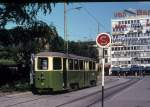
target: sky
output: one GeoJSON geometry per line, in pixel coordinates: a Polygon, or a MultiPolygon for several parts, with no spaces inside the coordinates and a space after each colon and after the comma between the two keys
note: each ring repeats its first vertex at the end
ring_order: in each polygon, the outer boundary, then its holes
{"type": "MultiPolygon", "coordinates": [[[[100,29],[99,33],[104,32],[110,32],[111,34],[111,19],[115,18],[114,17],[114,13],[120,11],[124,11],[122,10],[131,8],[136,9],[145,9],[150,10],[150,2],[72,2],[67,5],[67,31],[68,39],[72,41],[82,41],[95,40],[98,33],[98,31],[97,20],[100,24],[100,29]],[[83,7],[79,10],[75,9],[77,7],[83,7]],[[95,17],[96,19],[96,20],[92,17],[91,16],[91,15],[95,17]],[[88,11],[88,12],[84,10],[87,9],[88,11]],[[88,13],[89,11],[90,15],[88,13]]],[[[43,12],[39,12],[37,18],[39,20],[41,20],[47,23],[48,25],[52,24],[57,27],[56,28],[58,32],[59,35],[63,38],[64,38],[64,4],[62,3],[57,3],[54,7],[52,4],[52,12],[46,16],[41,13],[43,12]]],[[[13,27],[13,24],[10,24],[6,26],[9,28],[13,27]]]]}

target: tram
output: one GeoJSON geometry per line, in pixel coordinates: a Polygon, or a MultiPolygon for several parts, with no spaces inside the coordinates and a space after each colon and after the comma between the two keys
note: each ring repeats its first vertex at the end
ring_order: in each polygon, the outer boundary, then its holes
{"type": "Polygon", "coordinates": [[[97,68],[97,64],[95,60],[91,58],[79,56],[71,54],[65,55],[67,54],[56,52],[41,52],[37,54],[36,53],[34,60],[34,79],[33,77],[34,83],[33,81],[34,90],[34,92],[36,88],[36,92],[50,91],[54,92],[56,91],[67,90],[71,89],[82,88],[91,86],[95,86],[97,83],[97,74],[98,76],[97,68]]]}

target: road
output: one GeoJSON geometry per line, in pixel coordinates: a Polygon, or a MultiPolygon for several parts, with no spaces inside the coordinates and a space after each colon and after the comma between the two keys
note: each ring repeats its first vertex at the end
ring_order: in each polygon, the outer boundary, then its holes
{"type": "MultiPolygon", "coordinates": [[[[101,95],[101,87],[99,84],[98,86],[84,89],[79,90],[66,93],[60,93],[48,95],[34,95],[30,92],[19,94],[9,95],[1,97],[0,98],[0,107],[100,107],[101,95]]],[[[109,103],[111,106],[111,99],[114,96],[118,94],[118,92],[121,92],[122,94],[122,90],[124,90],[128,89],[129,86],[133,86],[134,83],[136,85],[138,82],[139,84],[139,78],[118,78],[112,78],[106,82],[105,89],[105,99],[110,99],[105,101],[110,101],[109,103]]],[[[109,105],[107,106],[111,107],[109,105]]],[[[115,107],[117,107],[116,105],[115,107]]],[[[120,107],[122,107],[121,105],[120,107]]]]}
{"type": "MultiPolygon", "coordinates": [[[[129,87],[124,90],[123,90],[120,92],[119,92],[111,97],[111,98],[105,100],[104,107],[150,107],[150,77],[144,77],[142,80],[133,85],[131,86],[133,87],[129,87]]],[[[101,107],[101,102],[97,102],[99,103],[96,103],[90,107],[101,107]]]]}

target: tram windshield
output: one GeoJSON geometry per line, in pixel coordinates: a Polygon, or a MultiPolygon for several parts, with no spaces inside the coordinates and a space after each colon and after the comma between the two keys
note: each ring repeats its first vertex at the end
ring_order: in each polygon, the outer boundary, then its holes
{"type": "Polygon", "coordinates": [[[44,57],[39,57],[38,60],[38,69],[41,70],[47,70],[48,68],[48,58],[44,57]]]}

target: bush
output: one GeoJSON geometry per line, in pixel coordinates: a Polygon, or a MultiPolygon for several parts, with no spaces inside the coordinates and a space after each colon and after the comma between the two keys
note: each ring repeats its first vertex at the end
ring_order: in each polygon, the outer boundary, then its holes
{"type": "Polygon", "coordinates": [[[28,82],[22,81],[17,81],[17,82],[9,84],[6,84],[0,87],[0,90],[3,92],[11,92],[15,91],[22,92],[29,91],[30,89],[30,84],[28,82]]]}
{"type": "Polygon", "coordinates": [[[0,65],[16,65],[16,62],[13,60],[4,59],[0,59],[0,65]]]}

